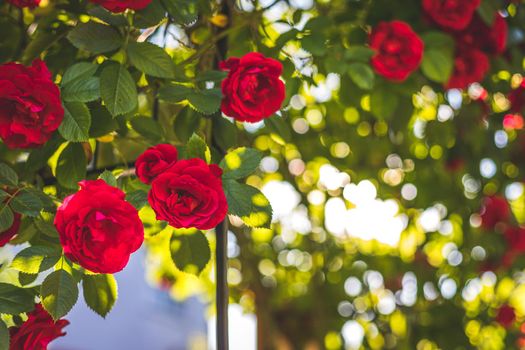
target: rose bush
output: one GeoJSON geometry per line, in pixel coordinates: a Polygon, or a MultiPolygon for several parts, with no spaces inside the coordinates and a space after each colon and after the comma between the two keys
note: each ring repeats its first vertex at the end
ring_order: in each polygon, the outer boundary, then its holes
{"type": "Polygon", "coordinates": [[[154,266],[147,265],[148,279],[175,296],[213,290],[210,275],[213,269],[211,246],[219,249],[228,237],[230,264],[220,263],[230,279],[231,300],[257,314],[259,348],[484,349],[511,349],[525,345],[523,272],[525,247],[523,77],[525,14],[523,1],[434,0],[277,2],[176,0],[126,1],[8,1],[0,2],[0,176],[0,300],[16,299],[16,303],[0,303],[0,346],[43,347],[63,331],[46,325],[44,333],[31,326],[35,301],[59,324],[81,295],[92,310],[105,317],[117,300],[117,285],[112,273],[122,270],[140,245],[154,266]]]}

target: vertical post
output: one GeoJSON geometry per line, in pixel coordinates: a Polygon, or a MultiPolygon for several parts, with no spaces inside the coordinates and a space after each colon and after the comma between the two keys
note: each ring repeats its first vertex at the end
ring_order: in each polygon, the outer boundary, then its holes
{"type": "MultiPolygon", "coordinates": [[[[216,237],[216,350],[229,350],[228,327],[228,312],[229,294],[227,278],[227,264],[228,226],[228,217],[218,224],[215,229],[216,237]]],[[[225,37],[219,40],[217,44],[217,54],[214,61],[215,68],[218,69],[220,60],[225,59],[227,54],[228,39],[225,37]]],[[[231,22],[231,14],[228,0],[222,0],[221,4],[220,13],[227,16],[229,24],[231,22]]],[[[212,130],[212,146],[219,151],[222,156],[226,155],[226,150],[223,150],[215,141],[212,130]]],[[[216,118],[221,118],[220,111],[219,114],[212,117],[216,118]]]]}
{"type": "Polygon", "coordinates": [[[227,277],[227,253],[228,231],[228,223],[226,218],[215,228],[216,236],[216,350],[228,350],[228,303],[229,295],[227,277]]]}

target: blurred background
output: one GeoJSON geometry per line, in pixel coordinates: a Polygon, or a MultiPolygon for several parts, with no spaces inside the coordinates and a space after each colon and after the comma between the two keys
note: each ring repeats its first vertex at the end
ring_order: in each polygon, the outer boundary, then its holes
{"type": "MultiPolygon", "coordinates": [[[[269,198],[274,212],[272,230],[247,227],[239,218],[230,217],[228,279],[230,287],[230,334],[233,350],[265,349],[481,349],[492,350],[525,348],[525,193],[524,188],[525,158],[524,111],[525,103],[525,6],[522,1],[490,0],[447,3],[477,3],[473,21],[480,26],[466,50],[481,50],[489,67],[460,87],[448,87],[450,77],[471,74],[480,60],[465,61],[460,56],[465,44],[460,33],[439,26],[422,7],[422,0],[306,0],[172,1],[181,10],[167,19],[156,19],[153,7],[141,12],[140,39],[165,47],[177,64],[180,76],[191,78],[220,58],[215,43],[226,39],[227,56],[241,56],[253,50],[281,60],[288,94],[282,112],[256,124],[244,124],[222,116],[212,133],[225,150],[239,144],[256,148],[265,153],[257,173],[247,178],[246,183],[259,188],[269,198]],[[392,82],[370,68],[369,32],[382,21],[403,20],[421,37],[426,47],[422,63],[404,82],[392,82]],[[495,39],[505,44],[495,52],[475,46],[490,47],[495,39]],[[187,63],[187,57],[197,57],[196,62],[187,63]]],[[[198,277],[177,270],[168,249],[172,229],[155,221],[153,211],[147,206],[140,211],[147,233],[145,248],[133,255],[129,266],[117,276],[120,299],[104,321],[80,300],[69,316],[68,336],[53,342],[52,350],[130,349],[214,349],[214,271],[211,262],[198,277]]],[[[90,143],[98,151],[95,167],[102,168],[130,162],[148,146],[163,141],[182,146],[194,132],[205,133],[208,118],[183,103],[173,104],[158,100],[146,89],[139,94],[139,116],[155,126],[144,129],[127,115],[113,119],[105,113],[93,109],[97,138],[90,143]],[[158,111],[158,119],[152,118],[152,110],[158,111]]],[[[45,58],[51,69],[64,66],[64,60],[74,62],[77,53],[66,39],[60,39],[45,58]]],[[[206,232],[212,251],[215,243],[214,232],[206,232]]],[[[50,10],[44,2],[34,15],[50,10]]]]}

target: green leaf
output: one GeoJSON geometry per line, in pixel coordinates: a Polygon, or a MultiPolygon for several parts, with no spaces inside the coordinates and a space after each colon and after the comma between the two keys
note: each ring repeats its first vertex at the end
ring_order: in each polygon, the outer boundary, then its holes
{"type": "Polygon", "coordinates": [[[219,88],[214,89],[195,91],[191,93],[186,96],[190,104],[190,106],[199,112],[209,115],[219,110],[221,104],[222,98],[222,94],[219,88]]]}
{"type": "Polygon", "coordinates": [[[454,45],[455,45],[453,37],[441,31],[432,31],[424,33],[420,36],[423,41],[426,49],[429,48],[434,48],[441,47],[446,49],[453,50],[454,45]]]}
{"type": "Polygon", "coordinates": [[[253,173],[259,165],[262,158],[262,153],[257,150],[252,148],[240,147],[228,152],[220,163],[220,166],[223,170],[223,179],[238,179],[243,178],[253,173]]]}
{"type": "Polygon", "coordinates": [[[489,0],[483,0],[478,8],[478,13],[487,26],[492,27],[494,21],[495,15],[498,10],[497,3],[489,0]]]}
{"type": "Polygon", "coordinates": [[[148,193],[142,190],[136,190],[126,194],[126,201],[127,201],[131,204],[138,210],[139,210],[143,207],[148,203],[148,193]]]}
{"type": "Polygon", "coordinates": [[[205,142],[201,137],[196,134],[193,134],[188,141],[185,148],[184,155],[186,159],[197,158],[202,159],[207,161],[209,152],[208,148],[205,142]]]}
{"type": "Polygon", "coordinates": [[[171,85],[166,85],[160,88],[158,94],[159,99],[163,100],[170,103],[179,103],[187,99],[189,95],[193,92],[193,89],[187,86],[178,84],[169,84],[171,85]]]}
{"type": "Polygon", "coordinates": [[[274,134],[285,141],[291,141],[292,137],[291,129],[289,124],[285,121],[283,117],[276,115],[274,115],[269,118],[265,119],[264,122],[267,128],[274,134]]]}
{"type": "Polygon", "coordinates": [[[123,39],[117,30],[110,26],[92,21],[85,23],[78,23],[76,27],[68,33],[67,38],[73,45],[79,49],[85,50],[93,53],[98,54],[116,50],[120,48],[123,43],[123,39]]]}
{"type": "Polygon", "coordinates": [[[365,63],[368,63],[370,59],[374,56],[375,52],[373,49],[363,46],[352,46],[344,51],[344,57],[349,60],[352,61],[357,61],[365,63]]]}
{"type": "Polygon", "coordinates": [[[120,27],[128,25],[128,22],[126,18],[123,14],[115,14],[111,12],[100,6],[96,6],[89,9],[87,13],[113,26],[120,27]]]}
{"type": "Polygon", "coordinates": [[[27,274],[36,274],[47,270],[54,266],[58,262],[61,257],[61,250],[55,247],[43,246],[31,246],[19,252],[15,257],[11,265],[12,268],[27,274]]]}
{"type": "Polygon", "coordinates": [[[0,37],[0,63],[11,61],[21,46],[23,37],[22,32],[23,31],[13,17],[5,15],[0,17],[0,33],[9,33],[9,35],[4,35],[0,37]]]}
{"type": "Polygon", "coordinates": [[[0,202],[3,202],[6,198],[10,197],[10,194],[5,191],[0,189],[0,202]]]}
{"type": "MultiPolygon", "coordinates": [[[[188,106],[186,106],[178,113],[175,119],[173,126],[176,136],[183,142],[187,142],[188,140],[198,128],[201,119],[201,115],[188,106]]],[[[214,131],[215,129],[215,123],[214,125],[214,131]]]]}
{"type": "Polygon", "coordinates": [[[12,210],[18,213],[29,216],[34,217],[38,216],[43,208],[43,204],[39,196],[34,192],[26,190],[21,190],[23,191],[18,192],[15,197],[11,200],[9,204],[12,210]]]}
{"type": "Polygon", "coordinates": [[[109,185],[114,187],[118,187],[116,178],[112,172],[108,170],[105,170],[98,178],[103,180],[109,185]]]}
{"type": "Polygon", "coordinates": [[[91,77],[81,80],[76,80],[66,85],[62,90],[61,96],[64,101],[68,101],[89,102],[94,101],[100,98],[100,79],[97,77],[91,77]]]}
{"type": "Polygon", "coordinates": [[[15,315],[26,312],[28,312],[34,309],[34,295],[27,289],[21,288],[10,284],[4,283],[0,283],[0,313],[15,315]]]}
{"type": "Polygon", "coordinates": [[[128,113],[134,110],[137,105],[137,91],[135,83],[130,74],[124,66],[113,62],[106,65],[101,72],[100,81],[100,91],[102,99],[111,115],[116,116],[128,113]]]}
{"type": "Polygon", "coordinates": [[[36,228],[33,224],[32,220],[28,218],[22,218],[20,227],[17,234],[14,238],[10,240],[10,244],[15,245],[21,244],[26,242],[30,240],[34,237],[37,232],[36,228]]]}
{"type": "Polygon", "coordinates": [[[348,66],[348,73],[353,82],[360,88],[364,90],[370,90],[374,87],[375,76],[373,71],[368,64],[362,63],[353,63],[348,66]]]}
{"type": "Polygon", "coordinates": [[[302,47],[311,54],[315,56],[322,56],[326,54],[327,50],[326,40],[325,36],[318,32],[312,32],[312,34],[303,38],[301,42],[302,47]]]}
{"type": "Polygon", "coordinates": [[[175,66],[171,58],[163,49],[158,46],[148,42],[130,42],[127,48],[128,57],[133,65],[144,73],[155,77],[164,78],[174,78],[175,66]]]}
{"type": "Polygon", "coordinates": [[[98,275],[85,274],[83,277],[83,294],[87,305],[95,312],[104,318],[111,310],[117,300],[118,292],[117,283],[113,275],[107,274],[96,274],[98,275]]]}
{"type": "Polygon", "coordinates": [[[5,204],[2,204],[0,208],[0,232],[3,232],[9,229],[12,225],[14,221],[14,216],[13,212],[9,206],[5,204]]]}
{"type": "Polygon", "coordinates": [[[235,121],[231,122],[227,119],[221,116],[222,115],[217,115],[213,120],[213,128],[212,132],[215,143],[220,147],[222,151],[225,151],[237,144],[237,129],[235,121]]]}
{"type": "Polygon", "coordinates": [[[29,274],[21,272],[19,272],[18,276],[18,280],[20,284],[20,285],[24,286],[28,285],[32,283],[37,279],[39,275],[37,274],[29,274]]]}
{"type": "Polygon", "coordinates": [[[448,81],[453,71],[454,67],[454,58],[451,50],[433,49],[429,49],[425,51],[421,67],[423,73],[426,77],[435,82],[444,83],[448,81]]]}
{"type": "Polygon", "coordinates": [[[198,19],[198,15],[197,0],[160,0],[171,17],[178,23],[182,25],[188,25],[194,22],[198,19]]]}
{"type": "Polygon", "coordinates": [[[111,115],[104,106],[99,105],[91,109],[91,124],[89,132],[90,137],[95,138],[103,136],[109,133],[118,129],[118,124],[116,120],[111,115]]]}
{"type": "Polygon", "coordinates": [[[241,184],[234,180],[228,179],[222,182],[228,205],[228,213],[240,217],[247,226],[254,227],[260,227],[269,228],[271,225],[272,213],[272,209],[269,202],[265,196],[256,188],[245,184],[241,184]]]}
{"type": "Polygon", "coordinates": [[[62,78],[61,82],[61,86],[65,86],[69,84],[87,79],[93,76],[96,72],[98,68],[98,65],[88,62],[81,62],[73,65],[67,69],[62,78]]]}
{"type": "Polygon", "coordinates": [[[383,88],[375,88],[370,96],[370,108],[372,113],[379,119],[389,119],[392,117],[399,102],[398,96],[392,92],[387,90],[383,88]]]}
{"type": "Polygon", "coordinates": [[[62,269],[50,273],[43,282],[41,288],[41,292],[42,304],[55,321],[66,315],[72,308],[75,304],[78,298],[78,288],[76,283],[71,275],[62,269]]]}
{"type": "Polygon", "coordinates": [[[208,241],[204,234],[200,231],[189,234],[173,234],[170,241],[170,247],[171,257],[176,266],[179,270],[197,275],[201,273],[211,259],[211,253],[208,241]]]}
{"type": "Polygon", "coordinates": [[[147,28],[152,27],[159,23],[159,22],[165,18],[165,10],[160,1],[152,1],[146,8],[138,11],[135,11],[134,26],[138,28],[147,28]]]}
{"type": "Polygon", "coordinates": [[[34,220],[34,225],[38,230],[40,232],[49,237],[54,238],[58,238],[59,236],[58,232],[56,228],[52,222],[49,222],[44,220],[40,218],[38,218],[34,220]]]}
{"type": "Polygon", "coordinates": [[[69,143],[59,156],[56,171],[56,177],[59,183],[63,186],[70,189],[74,189],[78,188],[78,182],[82,180],[86,177],[86,156],[83,148],[80,143],[69,143]]]}
{"type": "Polygon", "coordinates": [[[67,140],[73,142],[87,142],[89,139],[89,131],[91,124],[91,116],[89,110],[85,104],[81,102],[66,102],[64,105],[64,118],[58,130],[61,135],[67,140]]]}
{"type": "Polygon", "coordinates": [[[157,121],[152,118],[148,117],[142,117],[138,116],[140,117],[135,117],[130,120],[131,125],[135,131],[136,131],[141,135],[148,139],[154,141],[158,141],[162,140],[162,129],[160,125],[157,121]]]}
{"type": "Polygon", "coordinates": [[[195,78],[195,82],[209,82],[207,81],[215,82],[219,82],[226,78],[228,74],[229,73],[225,71],[213,70],[208,70],[198,74],[195,78]]]}
{"type": "Polygon", "coordinates": [[[9,350],[10,344],[10,335],[7,327],[5,323],[1,320],[0,321],[0,350],[9,350]]]}
{"type": "Polygon", "coordinates": [[[13,186],[11,187],[17,186],[18,182],[18,176],[14,170],[5,164],[1,163],[0,166],[0,185],[2,185],[13,186]]]}

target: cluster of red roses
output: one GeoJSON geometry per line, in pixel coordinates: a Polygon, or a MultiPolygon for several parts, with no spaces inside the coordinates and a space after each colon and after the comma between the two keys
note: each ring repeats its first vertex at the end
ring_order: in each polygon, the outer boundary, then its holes
{"type": "Polygon", "coordinates": [[[160,144],[145,151],[136,161],[136,174],[143,183],[152,185],[148,195],[148,200],[158,220],[165,220],[172,226],[176,228],[187,228],[192,227],[205,230],[215,227],[219,222],[223,220],[227,212],[227,202],[222,186],[222,169],[213,163],[209,165],[203,160],[199,158],[185,159],[178,160],[178,153],[176,148],[169,144],[160,144]]]}
{"type": "MultiPolygon", "coordinates": [[[[58,210],[54,220],[65,255],[72,261],[89,270],[98,273],[114,273],[122,270],[129,260],[130,255],[140,247],[144,239],[144,229],[136,209],[125,200],[125,193],[101,180],[88,180],[80,182],[80,191],[65,198],[58,210]]],[[[136,172],[141,181],[152,186],[147,199],[160,220],[167,220],[172,227],[185,228],[211,229],[224,219],[227,212],[227,204],[222,185],[222,170],[216,165],[209,165],[201,159],[178,160],[178,151],[173,145],[161,144],[147,150],[136,160],[136,172]]],[[[51,74],[42,60],[35,60],[30,68],[11,62],[0,67],[0,137],[9,148],[31,148],[43,145],[59,127],[64,115],[58,87],[53,83],[51,74]]],[[[284,99],[284,84],[279,78],[283,67],[279,62],[257,53],[250,53],[241,58],[230,58],[220,66],[230,72],[222,83],[223,94],[222,109],[224,113],[238,120],[254,122],[270,116],[279,109],[284,99]]],[[[46,349],[49,342],[55,338],[64,335],[61,330],[69,323],[65,320],[60,320],[55,323],[39,303],[24,324],[18,327],[11,328],[11,350],[28,349],[46,349]]],[[[20,226],[20,215],[16,213],[12,227],[0,234],[0,246],[7,244],[16,234],[20,226]]]]}
{"type": "MultiPolygon", "coordinates": [[[[446,84],[446,88],[466,88],[470,83],[482,81],[489,69],[490,65],[488,55],[501,54],[505,49],[508,29],[506,21],[500,14],[496,13],[492,25],[488,26],[476,12],[481,0],[422,0],[422,7],[430,22],[441,28],[455,39],[455,51],[454,70],[449,80],[446,84]]],[[[422,40],[407,23],[400,21],[383,22],[376,26],[371,32],[369,41],[370,47],[376,50],[376,54],[371,58],[371,63],[377,73],[390,80],[397,81],[403,81],[420,66],[423,57],[424,45],[422,40]]]]}

